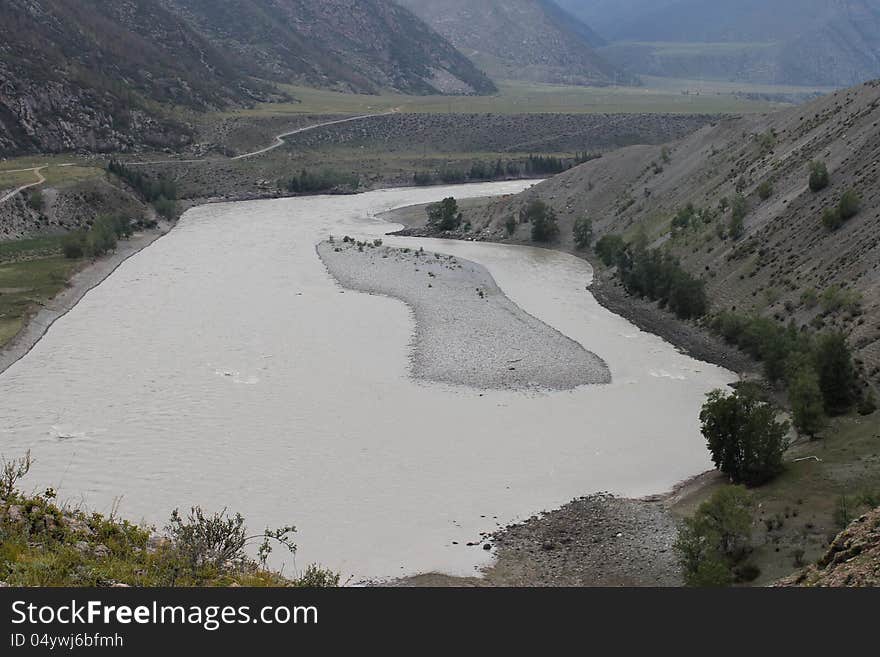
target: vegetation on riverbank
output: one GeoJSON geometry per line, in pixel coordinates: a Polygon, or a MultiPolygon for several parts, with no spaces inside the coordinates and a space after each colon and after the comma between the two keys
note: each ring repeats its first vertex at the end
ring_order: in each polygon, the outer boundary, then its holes
{"type": "Polygon", "coordinates": [[[312,565],[299,577],[291,579],[266,567],[268,558],[274,547],[295,553],[296,547],[292,539],[295,528],[289,526],[252,535],[247,532],[244,518],[224,512],[210,514],[195,506],[189,513],[173,512],[168,524],[161,533],[119,518],[59,505],[55,490],[49,489],[33,496],[19,491],[18,483],[30,470],[32,462],[29,454],[22,458],[0,461],[0,581],[11,586],[52,586],[95,587],[127,586],[148,587],[171,586],[331,587],[339,585],[339,575],[312,565]],[[250,556],[254,548],[258,557],[250,556]]]}
{"type": "Polygon", "coordinates": [[[68,279],[80,266],[80,260],[64,258],[61,252],[63,239],[60,235],[18,241],[0,243],[0,348],[20,331],[34,307],[44,304],[58,294],[65,286],[68,279]]]}

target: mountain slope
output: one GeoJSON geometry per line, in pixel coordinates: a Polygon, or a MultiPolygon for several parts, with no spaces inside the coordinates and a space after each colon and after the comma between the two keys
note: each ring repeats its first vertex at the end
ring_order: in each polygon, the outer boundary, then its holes
{"type": "MultiPolygon", "coordinates": [[[[650,243],[671,250],[687,269],[704,280],[715,309],[760,313],[805,326],[835,328],[845,332],[864,370],[875,382],[880,381],[880,135],[880,84],[880,80],[826,96],[812,103],[770,115],[725,119],[667,147],[637,146],[622,149],[553,178],[520,197],[495,203],[485,221],[485,238],[506,240],[505,224],[535,194],[560,212],[560,248],[573,249],[572,229],[576,217],[590,216],[597,235],[620,234],[630,239],[643,232],[650,243]],[[845,191],[854,190],[861,198],[861,210],[836,230],[825,228],[822,212],[837,206],[845,191]],[[811,161],[824,160],[830,172],[830,186],[814,194],[807,185],[811,161]],[[729,234],[733,202],[739,191],[744,195],[746,211],[742,238],[734,239],[729,234]],[[706,212],[703,221],[695,222],[686,230],[672,230],[672,218],[690,203],[706,212]]],[[[522,229],[514,239],[525,240],[528,232],[522,229]]]]}
{"type": "Polygon", "coordinates": [[[397,0],[419,16],[496,79],[502,79],[587,85],[632,81],[631,76],[624,76],[595,52],[592,46],[601,45],[602,41],[592,30],[549,0],[485,0],[477,3],[467,0],[397,0]]]}
{"type": "Polygon", "coordinates": [[[492,82],[455,48],[408,11],[387,0],[162,0],[169,10],[175,12],[199,33],[236,55],[251,74],[283,82],[297,82],[369,93],[388,88],[407,93],[490,93],[496,91],[492,82]]]}
{"type": "Polygon", "coordinates": [[[177,149],[191,140],[191,129],[179,119],[179,109],[202,112],[267,100],[279,95],[270,82],[304,83],[366,93],[389,87],[405,93],[487,93],[495,90],[490,80],[446,41],[409,12],[386,0],[61,0],[5,0],[0,6],[0,156],[29,152],[94,151],[122,151],[140,147],[177,149]]]}
{"type": "Polygon", "coordinates": [[[0,11],[0,155],[18,151],[56,151],[86,148],[95,150],[122,149],[141,142],[154,146],[175,146],[187,141],[187,128],[154,112],[149,103],[183,104],[197,110],[219,107],[258,95],[260,86],[244,82],[226,56],[151,0],[129,0],[107,4],[93,0],[5,0],[0,11]]]}
{"type": "MultiPolygon", "coordinates": [[[[647,0],[631,0],[618,6],[601,4],[604,9],[603,36],[617,43],[601,53],[614,63],[643,74],[729,79],[757,83],[823,86],[849,86],[880,75],[880,0],[738,0],[734,3],[714,0],[665,0],[660,4],[647,0]]],[[[588,0],[559,0],[560,4],[582,15],[590,16],[600,7],[588,0]]]]}

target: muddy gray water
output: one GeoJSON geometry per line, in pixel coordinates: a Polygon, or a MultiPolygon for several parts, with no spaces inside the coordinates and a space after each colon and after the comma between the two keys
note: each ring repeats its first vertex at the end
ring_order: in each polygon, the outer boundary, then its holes
{"type": "Polygon", "coordinates": [[[373,216],[395,207],[440,199],[517,192],[524,182],[444,188],[402,189],[339,197],[318,197],[204,206],[189,211],[173,232],[126,262],[55,325],[31,352],[0,377],[0,452],[11,457],[31,448],[37,461],[28,486],[56,486],[65,500],[107,512],[121,497],[121,514],[161,526],[173,508],[193,505],[242,511],[253,529],[293,523],[298,527],[296,559],[285,562],[287,572],[317,561],[355,577],[388,577],[433,570],[468,575],[492,557],[479,548],[465,546],[483,532],[592,492],[609,491],[630,496],[662,492],[711,465],[696,420],[705,392],[735,380],[730,372],[694,360],[600,307],[584,287],[592,275],[588,263],[562,253],[519,247],[386,237],[386,244],[418,246],[482,263],[514,303],[606,360],[614,383],[554,393],[491,391],[416,382],[408,376],[413,317],[402,301],[341,290],[318,258],[314,246],[330,234],[369,237],[394,229],[373,216]]]}

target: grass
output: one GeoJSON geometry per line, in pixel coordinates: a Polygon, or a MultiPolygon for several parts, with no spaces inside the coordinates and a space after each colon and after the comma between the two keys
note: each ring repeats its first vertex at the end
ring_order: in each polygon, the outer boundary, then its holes
{"type": "MultiPolygon", "coordinates": [[[[849,522],[877,505],[880,498],[880,413],[868,417],[850,416],[834,419],[821,440],[797,444],[787,455],[787,468],[776,480],[750,491],[756,508],[753,530],[753,541],[756,547],[751,559],[762,571],[754,585],[765,585],[791,574],[802,563],[814,563],[824,554],[831,539],[847,524],[841,508],[845,498],[849,522]]],[[[680,517],[687,517],[716,490],[725,484],[718,482],[702,488],[676,504],[672,511],[680,517]]]]}
{"type": "Polygon", "coordinates": [[[46,166],[42,171],[42,175],[46,178],[46,185],[57,185],[73,183],[103,175],[103,169],[87,163],[73,154],[60,156],[28,156],[13,158],[0,162],[0,189],[9,189],[34,182],[38,179],[35,173],[24,169],[46,166]]]}
{"type": "Polygon", "coordinates": [[[296,86],[284,86],[286,90],[300,102],[292,103],[263,103],[254,108],[233,113],[245,116],[271,116],[306,113],[323,114],[350,114],[373,113],[392,110],[415,113],[490,113],[506,114],[529,113],[711,113],[765,112],[775,106],[770,103],[746,100],[727,93],[716,95],[685,95],[674,85],[634,87],[586,87],[505,81],[499,83],[499,93],[491,96],[407,96],[398,94],[368,95],[356,95],[296,86]]]}
{"type": "Polygon", "coordinates": [[[61,237],[51,236],[17,241],[0,243],[0,348],[10,341],[22,328],[28,316],[35,307],[45,304],[65,288],[68,280],[80,265],[80,261],[67,259],[60,255],[61,237]]]}

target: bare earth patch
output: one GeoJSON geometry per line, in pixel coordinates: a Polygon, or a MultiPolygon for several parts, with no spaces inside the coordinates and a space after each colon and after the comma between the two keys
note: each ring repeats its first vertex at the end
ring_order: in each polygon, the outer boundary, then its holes
{"type": "Polygon", "coordinates": [[[415,314],[416,328],[411,373],[418,379],[484,389],[523,390],[527,389],[570,390],[583,385],[611,383],[611,374],[605,362],[573,340],[527,313],[507,298],[486,269],[479,264],[451,256],[379,246],[337,242],[320,243],[317,250],[329,271],[343,287],[361,292],[389,296],[405,302],[415,314]]]}

